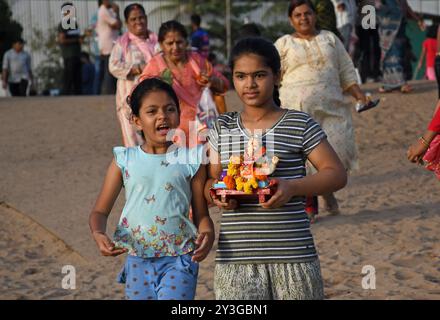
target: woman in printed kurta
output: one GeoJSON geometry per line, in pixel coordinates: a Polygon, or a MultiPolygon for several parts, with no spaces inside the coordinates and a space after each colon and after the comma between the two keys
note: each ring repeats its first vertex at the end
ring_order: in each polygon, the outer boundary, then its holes
{"type": "MultiPolygon", "coordinates": [[[[316,12],[311,2],[307,0],[295,0],[290,3],[288,14],[289,19],[295,30],[293,34],[284,35],[276,41],[275,45],[280,53],[282,68],[282,76],[280,84],[280,99],[282,104],[307,113],[318,122],[326,133],[330,142],[347,170],[357,169],[356,149],[350,104],[345,100],[344,91],[348,92],[359,101],[363,103],[368,102],[357,84],[355,70],[351,60],[343,45],[336,35],[329,31],[316,29],[316,12]]],[[[335,214],[339,213],[336,198],[332,194],[324,196],[328,212],[335,214]]],[[[307,210],[312,220],[317,211],[317,201],[308,200],[309,205],[307,210]]]]}
{"type": "Polygon", "coordinates": [[[124,15],[126,20],[128,31],[118,39],[113,48],[109,62],[109,71],[118,79],[117,84],[116,101],[117,115],[121,128],[124,147],[130,147],[142,144],[143,140],[142,136],[136,129],[131,120],[132,114],[126,100],[144,67],[153,56],[158,48],[158,42],[156,34],[148,30],[147,25],[147,17],[144,9],[140,4],[128,5],[124,12],[124,15]]]}
{"type": "Polygon", "coordinates": [[[186,143],[190,146],[197,144],[197,141],[190,141],[190,123],[196,120],[197,108],[204,88],[209,85],[212,92],[221,94],[225,93],[228,87],[228,81],[221,73],[214,69],[208,61],[196,52],[187,51],[187,34],[183,25],[176,21],[172,20],[162,24],[159,31],[159,41],[162,52],[154,57],[148,64],[143,71],[140,80],[154,77],[158,77],[172,85],[179,98],[181,108],[180,129],[186,134],[186,143]]]}

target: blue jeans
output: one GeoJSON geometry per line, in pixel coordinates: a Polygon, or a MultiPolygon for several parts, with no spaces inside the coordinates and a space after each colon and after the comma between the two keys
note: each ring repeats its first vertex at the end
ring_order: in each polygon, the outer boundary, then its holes
{"type": "Polygon", "coordinates": [[[125,289],[126,299],[131,300],[193,300],[195,295],[199,265],[191,261],[192,255],[188,254],[180,256],[170,256],[144,259],[139,257],[129,255],[123,268],[118,276],[117,281],[120,283],[125,283],[125,289]]]}
{"type": "Polygon", "coordinates": [[[100,95],[101,90],[100,71],[100,66],[101,62],[100,60],[100,56],[98,55],[99,56],[94,56],[94,60],[95,72],[93,87],[93,94],[96,95],[100,95]]]}

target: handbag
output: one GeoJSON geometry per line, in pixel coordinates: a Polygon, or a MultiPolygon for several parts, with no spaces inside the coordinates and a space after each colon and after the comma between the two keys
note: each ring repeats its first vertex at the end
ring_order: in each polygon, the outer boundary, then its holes
{"type": "MultiPolygon", "coordinates": [[[[221,114],[226,112],[227,110],[226,105],[225,98],[224,94],[216,93],[213,92],[208,88],[211,92],[211,96],[215,106],[218,114],[221,114]]],[[[197,77],[201,78],[202,74],[202,72],[198,64],[192,59],[190,59],[189,62],[194,72],[196,73],[197,77]]],[[[206,71],[205,69],[204,73],[207,77],[211,76],[213,72],[213,68],[209,61],[205,60],[205,65],[206,71]]]]}
{"type": "Polygon", "coordinates": [[[196,118],[197,124],[197,130],[200,131],[206,129],[212,129],[219,114],[211,91],[208,87],[205,87],[202,92],[201,98],[199,102],[198,107],[196,118]]]}

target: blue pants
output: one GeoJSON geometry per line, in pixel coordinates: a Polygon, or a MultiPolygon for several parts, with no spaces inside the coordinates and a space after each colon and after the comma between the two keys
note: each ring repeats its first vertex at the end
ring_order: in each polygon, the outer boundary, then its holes
{"type": "Polygon", "coordinates": [[[199,265],[191,260],[192,254],[181,255],[183,256],[169,257],[149,258],[145,259],[138,257],[129,255],[124,266],[117,279],[118,283],[125,283],[125,287],[126,299],[131,300],[193,300],[195,295],[199,265]]]}

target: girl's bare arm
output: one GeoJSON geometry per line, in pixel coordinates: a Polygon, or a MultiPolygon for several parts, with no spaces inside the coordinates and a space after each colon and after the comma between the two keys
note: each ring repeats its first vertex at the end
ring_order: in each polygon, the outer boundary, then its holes
{"type": "Polygon", "coordinates": [[[318,172],[317,173],[298,180],[291,180],[294,185],[299,195],[314,195],[331,193],[343,188],[347,182],[347,172],[339,158],[334,150],[326,139],[323,139],[319,145],[315,147],[308,157],[308,160],[311,162],[318,172]]]}
{"type": "Polygon", "coordinates": [[[114,245],[106,234],[106,230],[107,220],[113,206],[119,194],[123,184],[122,176],[120,168],[116,164],[113,159],[109,167],[100,193],[93,208],[89,218],[89,225],[94,238],[102,254],[106,256],[115,256],[125,252],[125,249],[115,249],[114,245]]]}
{"type": "Polygon", "coordinates": [[[198,229],[199,235],[196,241],[197,248],[194,252],[193,259],[195,261],[201,261],[207,257],[215,239],[214,229],[214,225],[209,215],[207,203],[203,195],[206,181],[207,179],[206,166],[202,164],[198,171],[191,181],[192,199],[192,206],[194,223],[198,229]]]}
{"type": "Polygon", "coordinates": [[[264,208],[279,208],[289,201],[294,196],[309,196],[326,194],[337,191],[345,186],[347,182],[347,173],[336,153],[325,138],[319,145],[315,147],[308,157],[308,159],[314,166],[317,169],[318,173],[299,179],[286,180],[284,179],[272,179],[277,186],[277,192],[266,202],[260,205],[264,208]]]}

